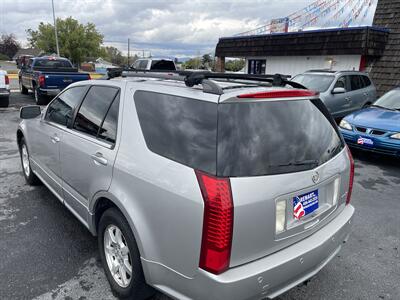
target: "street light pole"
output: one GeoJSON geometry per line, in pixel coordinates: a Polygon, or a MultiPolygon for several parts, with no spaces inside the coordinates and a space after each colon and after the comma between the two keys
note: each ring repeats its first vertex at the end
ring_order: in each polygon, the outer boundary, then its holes
{"type": "Polygon", "coordinates": [[[55,15],[54,2],[54,0],[52,0],[52,5],[53,17],[54,25],[55,35],[56,45],[57,55],[60,56],[60,54],[58,40],[57,27],[55,15]]]}

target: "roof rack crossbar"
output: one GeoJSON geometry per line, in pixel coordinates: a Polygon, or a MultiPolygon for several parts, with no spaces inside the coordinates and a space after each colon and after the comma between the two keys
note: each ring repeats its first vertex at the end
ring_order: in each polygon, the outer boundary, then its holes
{"type": "Polygon", "coordinates": [[[156,78],[169,80],[182,81],[189,87],[192,87],[196,85],[203,85],[203,92],[210,93],[219,95],[223,94],[223,90],[215,80],[209,80],[212,79],[224,79],[228,81],[235,80],[240,80],[262,82],[267,82],[272,84],[272,86],[282,86],[289,85],[294,88],[303,89],[308,89],[299,83],[288,80],[291,76],[288,75],[276,74],[257,75],[247,74],[216,73],[208,71],[180,71],[158,70],[141,70],[129,69],[115,68],[107,70],[108,79],[122,76],[123,77],[139,77],[156,78]]]}

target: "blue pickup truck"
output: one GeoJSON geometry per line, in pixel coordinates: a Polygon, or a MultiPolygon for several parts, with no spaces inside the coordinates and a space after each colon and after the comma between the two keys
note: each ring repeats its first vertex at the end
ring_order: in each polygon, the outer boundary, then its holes
{"type": "Polygon", "coordinates": [[[56,95],[70,84],[74,82],[91,79],[90,74],[78,72],[78,69],[74,68],[71,62],[65,58],[49,56],[44,56],[42,57],[30,58],[25,66],[23,65],[19,73],[19,86],[21,94],[28,94],[28,90],[32,90],[37,104],[40,105],[48,103],[52,97],[56,95]]]}

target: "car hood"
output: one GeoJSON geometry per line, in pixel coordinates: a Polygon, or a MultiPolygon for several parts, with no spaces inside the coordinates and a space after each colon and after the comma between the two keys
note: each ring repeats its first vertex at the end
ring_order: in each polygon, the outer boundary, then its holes
{"type": "Polygon", "coordinates": [[[344,119],[352,124],[365,127],[385,130],[390,131],[400,132],[400,111],[392,111],[379,108],[366,108],[351,114],[344,119]]]}

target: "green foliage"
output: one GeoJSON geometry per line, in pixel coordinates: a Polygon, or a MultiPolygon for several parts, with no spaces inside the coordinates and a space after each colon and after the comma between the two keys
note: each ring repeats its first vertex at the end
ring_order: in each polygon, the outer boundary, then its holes
{"type": "Polygon", "coordinates": [[[243,69],[245,65],[245,60],[243,59],[234,59],[236,60],[232,60],[226,61],[225,65],[225,69],[226,71],[237,72],[243,69]]]}
{"type": "Polygon", "coordinates": [[[0,48],[1,60],[11,60],[12,58],[17,52],[20,48],[20,44],[17,41],[14,35],[12,34],[6,35],[8,34],[5,34],[0,37],[0,48]]]}
{"type": "Polygon", "coordinates": [[[210,54],[205,54],[201,57],[195,57],[187,61],[182,65],[184,69],[213,69],[214,65],[214,63],[213,59],[210,54]]]}
{"type": "Polygon", "coordinates": [[[10,59],[8,56],[2,53],[0,53],[0,61],[6,61],[10,59]]]}
{"type": "MultiPolygon", "coordinates": [[[[79,65],[86,57],[98,57],[102,52],[101,46],[103,39],[103,35],[99,33],[93,23],[81,24],[76,20],[69,16],[67,19],[57,19],[57,29],[60,51],[60,55],[69,58],[74,63],[79,65]]],[[[37,30],[27,29],[28,39],[32,47],[36,47],[49,54],[56,53],[56,46],[54,28],[52,24],[40,22],[37,30]]]]}
{"type": "MultiPolygon", "coordinates": [[[[128,62],[127,56],[123,56],[121,51],[120,50],[116,48],[111,46],[106,46],[108,47],[102,47],[102,52],[105,52],[100,54],[101,57],[110,62],[117,65],[122,66],[127,64],[128,62]]],[[[131,64],[136,60],[134,57],[130,57],[130,64],[131,64]]]]}

